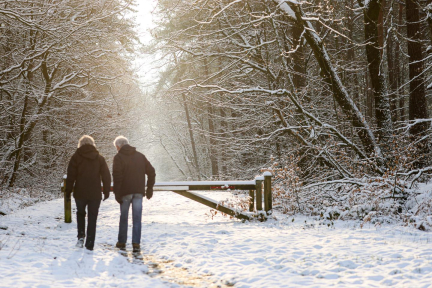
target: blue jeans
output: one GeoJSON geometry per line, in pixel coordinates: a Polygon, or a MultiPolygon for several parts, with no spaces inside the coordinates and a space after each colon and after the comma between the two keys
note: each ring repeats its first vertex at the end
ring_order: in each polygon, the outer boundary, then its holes
{"type": "Polygon", "coordinates": [[[123,203],[120,206],[120,213],[121,211],[119,226],[118,243],[127,243],[128,221],[128,215],[130,206],[132,203],[132,219],[133,223],[132,238],[132,243],[140,244],[141,236],[142,205],[143,195],[138,193],[139,194],[131,194],[127,195],[122,198],[123,203]]]}

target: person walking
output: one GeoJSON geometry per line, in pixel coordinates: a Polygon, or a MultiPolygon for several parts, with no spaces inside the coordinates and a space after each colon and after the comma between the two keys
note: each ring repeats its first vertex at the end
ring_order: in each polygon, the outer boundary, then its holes
{"type": "Polygon", "coordinates": [[[132,236],[132,244],[134,253],[140,251],[142,210],[142,201],[144,196],[150,200],[153,194],[153,189],[156,174],[154,168],[144,155],[136,150],[136,148],[129,145],[128,139],[123,136],[118,136],[113,143],[118,152],[114,157],[113,166],[113,182],[115,198],[120,205],[120,216],[118,240],[116,247],[120,249],[126,249],[128,226],[128,215],[130,206],[132,205],[132,219],[133,223],[132,236]],[[146,183],[145,178],[146,174],[148,178],[147,183],[147,190],[145,190],[146,183]]]}
{"type": "Polygon", "coordinates": [[[71,158],[67,169],[66,192],[69,198],[72,192],[75,199],[77,211],[77,221],[78,239],[76,247],[82,248],[86,237],[85,228],[86,207],[88,214],[87,237],[85,243],[85,247],[89,250],[93,250],[95,241],[97,218],[102,197],[101,188],[101,180],[102,178],[104,199],[109,198],[111,182],[111,177],[109,169],[104,157],[100,155],[96,148],[94,139],[91,136],[85,135],[79,139],[78,148],[71,158]]]}

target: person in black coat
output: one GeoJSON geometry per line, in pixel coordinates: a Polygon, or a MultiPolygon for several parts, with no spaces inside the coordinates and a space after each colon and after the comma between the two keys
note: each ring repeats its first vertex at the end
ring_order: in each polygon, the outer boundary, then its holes
{"type": "Polygon", "coordinates": [[[130,206],[132,205],[132,218],[133,222],[132,237],[132,245],[134,251],[140,251],[142,209],[142,200],[145,195],[147,199],[152,198],[153,192],[153,187],[155,183],[155,170],[145,156],[136,150],[136,148],[129,145],[128,139],[123,136],[118,136],[114,141],[114,145],[118,151],[114,158],[113,165],[113,172],[114,192],[116,201],[120,204],[120,218],[118,240],[116,247],[121,249],[125,248],[127,238],[128,222],[128,214],[130,206]],[[148,178],[147,183],[147,190],[145,189],[146,183],[146,174],[148,178]]]}
{"type": "Polygon", "coordinates": [[[72,191],[75,199],[77,210],[77,220],[78,238],[77,247],[83,247],[84,241],[86,235],[85,230],[85,226],[86,206],[88,211],[88,215],[87,238],[84,246],[89,250],[93,250],[95,241],[97,217],[102,197],[101,188],[101,179],[103,184],[104,201],[109,197],[111,182],[111,177],[110,172],[104,157],[99,154],[95,147],[94,139],[91,136],[85,135],[79,139],[78,148],[71,158],[67,169],[66,192],[70,198],[72,191]]]}

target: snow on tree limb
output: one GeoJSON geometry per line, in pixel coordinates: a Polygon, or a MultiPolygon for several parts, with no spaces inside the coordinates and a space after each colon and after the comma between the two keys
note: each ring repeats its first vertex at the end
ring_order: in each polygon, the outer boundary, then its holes
{"type": "MultiPolygon", "coordinates": [[[[295,18],[289,17],[293,20],[305,30],[305,38],[312,50],[317,60],[324,75],[325,80],[332,88],[333,96],[349,119],[353,121],[353,125],[357,128],[357,132],[365,150],[369,156],[375,155],[380,165],[383,165],[385,161],[380,148],[377,142],[373,132],[365,118],[351,98],[346,90],[335,69],[321,39],[311,23],[308,21],[303,20],[304,14],[300,4],[289,1],[284,1],[284,4],[290,7],[290,12],[294,12],[295,18]]],[[[280,3],[280,1],[275,0],[275,2],[280,3]]]]}

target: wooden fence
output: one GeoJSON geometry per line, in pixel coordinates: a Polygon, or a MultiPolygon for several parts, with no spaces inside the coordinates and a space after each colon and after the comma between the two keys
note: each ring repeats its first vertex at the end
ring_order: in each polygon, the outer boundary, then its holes
{"type": "MultiPolygon", "coordinates": [[[[254,180],[248,181],[192,181],[170,182],[156,182],[153,191],[171,191],[222,212],[242,220],[248,220],[257,215],[270,215],[272,208],[272,194],[271,181],[272,173],[266,171],[262,176],[258,176],[254,180]],[[248,190],[250,198],[249,213],[240,212],[219,203],[219,202],[191,191],[231,191],[234,190],[248,190]],[[263,208],[264,201],[264,210],[263,208]]],[[[61,187],[64,197],[65,223],[72,223],[71,202],[71,197],[65,194],[66,178],[66,174],[63,178],[63,182],[61,187]]],[[[111,185],[111,192],[113,188],[111,185]]]]}

